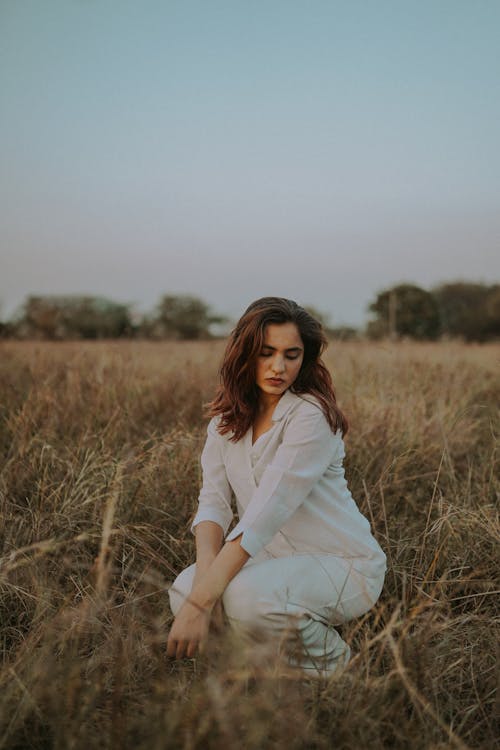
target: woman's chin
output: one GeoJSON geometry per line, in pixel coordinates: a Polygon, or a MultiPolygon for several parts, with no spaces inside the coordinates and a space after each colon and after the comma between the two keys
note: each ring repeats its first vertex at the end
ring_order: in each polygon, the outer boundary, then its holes
{"type": "Polygon", "coordinates": [[[271,396],[279,397],[284,394],[288,387],[287,384],[274,385],[268,384],[264,384],[261,386],[259,386],[261,393],[271,396]]]}

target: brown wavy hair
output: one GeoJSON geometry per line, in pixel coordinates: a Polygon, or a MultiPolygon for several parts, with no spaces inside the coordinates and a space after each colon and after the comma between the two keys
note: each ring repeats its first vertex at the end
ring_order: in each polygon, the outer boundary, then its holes
{"type": "Polygon", "coordinates": [[[320,322],[294,301],[278,297],[263,297],[250,304],[230,334],[220,370],[220,383],[214,399],[207,407],[207,417],[220,416],[218,431],[223,435],[232,432],[230,440],[235,442],[241,439],[251,427],[257,414],[259,399],[259,391],[256,381],[256,362],[264,343],[265,329],[268,324],[294,323],[297,327],[304,346],[304,354],[300,372],[289,390],[297,394],[309,394],[316,397],[333,432],[340,430],[344,436],[348,429],[348,421],[337,405],[331,375],[320,358],[328,343],[320,322]]]}

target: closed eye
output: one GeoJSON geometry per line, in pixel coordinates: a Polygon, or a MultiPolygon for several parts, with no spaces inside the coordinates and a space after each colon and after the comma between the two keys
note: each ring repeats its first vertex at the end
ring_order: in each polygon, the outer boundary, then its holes
{"type": "MultiPolygon", "coordinates": [[[[295,360],[299,358],[300,354],[301,353],[296,353],[298,354],[287,354],[286,353],[285,358],[289,360],[295,360]]],[[[261,357],[266,358],[270,357],[274,354],[271,352],[261,352],[260,355],[261,357]]]]}

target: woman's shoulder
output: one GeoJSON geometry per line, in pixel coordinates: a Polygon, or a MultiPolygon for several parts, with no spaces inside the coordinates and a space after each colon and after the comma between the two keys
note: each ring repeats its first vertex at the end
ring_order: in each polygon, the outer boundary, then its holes
{"type": "Polygon", "coordinates": [[[230,438],[231,438],[233,434],[231,430],[222,434],[219,429],[222,419],[222,415],[217,415],[211,418],[207,426],[207,436],[213,440],[216,440],[225,445],[230,442],[230,438]]]}
{"type": "Polygon", "coordinates": [[[324,413],[322,405],[319,399],[312,394],[309,393],[291,394],[290,402],[290,408],[289,412],[290,416],[295,415],[316,417],[319,419],[322,415],[324,418],[324,413]]]}
{"type": "Polygon", "coordinates": [[[218,429],[221,419],[221,415],[217,415],[212,417],[209,422],[207,426],[207,431],[208,435],[215,437],[221,437],[220,433],[219,433],[218,429]]]}
{"type": "Polygon", "coordinates": [[[299,408],[303,411],[310,413],[316,413],[319,411],[323,414],[322,406],[320,401],[315,395],[308,393],[304,393],[302,394],[297,394],[300,401],[299,408]]]}
{"type": "Polygon", "coordinates": [[[334,432],[331,428],[325,414],[323,405],[318,397],[310,393],[302,393],[298,394],[293,394],[294,400],[289,411],[289,423],[297,419],[315,423],[323,428],[328,436],[342,441],[342,435],[340,431],[334,432]]]}

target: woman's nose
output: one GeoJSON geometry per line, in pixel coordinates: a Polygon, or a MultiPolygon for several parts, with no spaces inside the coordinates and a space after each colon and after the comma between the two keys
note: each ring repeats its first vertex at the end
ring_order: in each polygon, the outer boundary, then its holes
{"type": "Polygon", "coordinates": [[[284,359],[282,357],[278,357],[273,360],[272,366],[272,370],[277,373],[280,373],[284,371],[285,367],[284,359]]]}

